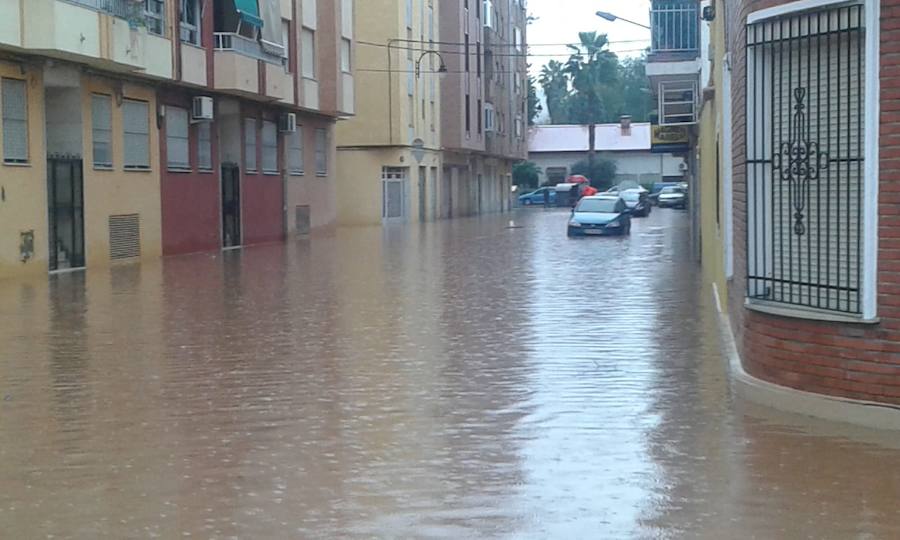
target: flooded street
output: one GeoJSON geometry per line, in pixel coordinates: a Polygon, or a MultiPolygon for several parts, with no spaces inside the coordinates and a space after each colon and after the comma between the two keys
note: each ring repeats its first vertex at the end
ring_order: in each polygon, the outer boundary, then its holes
{"type": "Polygon", "coordinates": [[[635,220],[631,238],[565,239],[565,212],[524,209],[514,214],[393,228],[345,229],[293,243],[171,259],[141,265],[0,283],[0,538],[55,538],[848,538],[900,538],[900,435],[816,421],[749,404],[733,394],[718,335],[712,295],[700,287],[699,269],[689,260],[687,216],[679,211],[656,210],[649,219],[635,220]]]}

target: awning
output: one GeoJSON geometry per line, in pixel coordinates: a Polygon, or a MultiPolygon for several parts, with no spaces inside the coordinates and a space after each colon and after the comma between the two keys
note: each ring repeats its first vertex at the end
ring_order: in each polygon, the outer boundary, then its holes
{"type": "Polygon", "coordinates": [[[234,0],[235,10],[244,23],[261,28],[263,27],[263,21],[260,16],[257,0],[234,0]]]}

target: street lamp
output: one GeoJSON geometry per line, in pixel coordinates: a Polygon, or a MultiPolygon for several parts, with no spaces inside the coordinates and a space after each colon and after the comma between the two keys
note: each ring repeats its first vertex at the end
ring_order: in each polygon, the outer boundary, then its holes
{"type": "Polygon", "coordinates": [[[440,64],[436,72],[442,76],[448,73],[448,69],[441,55],[436,51],[430,50],[422,53],[418,59],[415,64],[415,76],[417,80],[420,76],[421,70],[421,63],[425,56],[433,54],[439,58],[440,64]]]}
{"type": "Polygon", "coordinates": [[[618,20],[632,24],[648,30],[651,30],[650,26],[645,25],[628,19],[623,18],[611,13],[602,11],[599,11],[595,14],[599,17],[611,22],[614,22],[618,20]]]}

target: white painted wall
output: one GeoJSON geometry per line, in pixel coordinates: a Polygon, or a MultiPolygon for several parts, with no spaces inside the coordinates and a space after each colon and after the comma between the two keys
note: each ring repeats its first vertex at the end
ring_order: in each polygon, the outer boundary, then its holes
{"type": "MultiPolygon", "coordinates": [[[[610,159],[617,163],[619,180],[632,179],[639,179],[636,177],[665,176],[675,176],[683,174],[680,167],[684,160],[671,154],[655,154],[648,151],[632,151],[628,152],[597,152],[598,159],[610,159]]],[[[547,168],[565,167],[569,171],[574,164],[587,158],[587,153],[573,152],[563,152],[559,153],[529,153],[529,160],[537,164],[544,173],[547,168]]],[[[546,174],[541,174],[541,183],[546,179],[546,174]]]]}

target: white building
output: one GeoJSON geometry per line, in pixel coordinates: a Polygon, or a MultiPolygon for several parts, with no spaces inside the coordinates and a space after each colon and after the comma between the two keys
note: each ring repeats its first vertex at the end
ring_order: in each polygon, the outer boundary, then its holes
{"type": "MultiPolygon", "coordinates": [[[[682,181],[685,169],[684,160],[669,153],[651,153],[651,125],[647,123],[631,123],[625,118],[620,124],[603,124],[595,126],[595,149],[597,159],[613,160],[617,166],[616,183],[630,179],[644,185],[662,181],[682,181]]],[[[529,159],[541,168],[540,184],[561,182],[570,174],[573,165],[588,158],[590,144],[589,127],[585,125],[542,125],[531,127],[529,135],[529,159]]]]}

